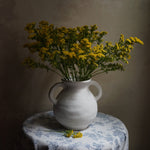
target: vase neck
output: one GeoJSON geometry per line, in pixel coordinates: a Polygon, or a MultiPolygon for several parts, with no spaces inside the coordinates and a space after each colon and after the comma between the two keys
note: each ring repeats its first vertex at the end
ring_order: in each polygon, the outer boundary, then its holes
{"type": "Polygon", "coordinates": [[[80,81],[63,81],[65,87],[70,88],[85,88],[89,86],[91,82],[91,78],[90,80],[80,81]]]}

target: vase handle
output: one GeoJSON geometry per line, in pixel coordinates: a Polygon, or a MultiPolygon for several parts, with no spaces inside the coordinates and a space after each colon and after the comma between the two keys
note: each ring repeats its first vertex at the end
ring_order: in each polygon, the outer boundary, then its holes
{"type": "Polygon", "coordinates": [[[95,81],[91,81],[91,84],[89,84],[94,86],[98,89],[98,93],[95,97],[97,102],[101,97],[102,95],[102,89],[100,85],[95,81]]]}
{"type": "Polygon", "coordinates": [[[48,95],[50,101],[55,105],[56,105],[57,101],[55,97],[54,96],[54,90],[59,87],[63,87],[63,83],[61,82],[54,84],[50,89],[48,95]]]}

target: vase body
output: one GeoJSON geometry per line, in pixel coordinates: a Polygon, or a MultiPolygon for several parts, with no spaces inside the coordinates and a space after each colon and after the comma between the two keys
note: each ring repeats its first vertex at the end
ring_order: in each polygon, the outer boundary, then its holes
{"type": "Polygon", "coordinates": [[[102,93],[102,91],[100,85],[95,81],[89,80],[85,80],[87,81],[78,81],[76,82],[68,81],[57,83],[50,89],[49,94],[50,101],[54,104],[53,107],[54,114],[56,118],[56,119],[60,124],[69,129],[78,130],[82,130],[88,127],[92,122],[95,118],[97,114],[98,109],[97,106],[97,100],[101,97],[102,93]],[[98,89],[98,95],[95,97],[89,89],[90,85],[93,85],[97,87],[98,89]],[[54,95],[54,90],[60,86],[63,87],[62,91],[60,92],[56,98],[55,100],[54,95]]]}

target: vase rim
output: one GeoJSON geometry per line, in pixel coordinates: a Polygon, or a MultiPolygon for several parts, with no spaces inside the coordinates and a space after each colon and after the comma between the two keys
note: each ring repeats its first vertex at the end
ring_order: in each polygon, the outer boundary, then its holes
{"type": "Polygon", "coordinates": [[[71,83],[87,83],[91,81],[93,79],[89,78],[91,79],[83,80],[79,81],[67,80],[62,79],[62,82],[71,83]]]}

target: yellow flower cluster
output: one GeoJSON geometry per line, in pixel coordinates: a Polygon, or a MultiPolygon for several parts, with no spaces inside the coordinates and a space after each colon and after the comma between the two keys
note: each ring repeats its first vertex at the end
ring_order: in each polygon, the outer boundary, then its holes
{"type": "Polygon", "coordinates": [[[136,43],[140,43],[138,44],[144,45],[143,40],[142,42],[139,38],[135,37],[130,37],[130,39],[126,39],[126,43],[127,42],[131,44],[136,43]]]}
{"type": "Polygon", "coordinates": [[[90,43],[88,38],[83,38],[85,39],[82,39],[80,43],[81,43],[81,47],[84,49],[91,49],[91,41],[90,43]]]}
{"type": "MultiPolygon", "coordinates": [[[[91,78],[93,75],[105,72],[119,70],[124,70],[122,63],[128,63],[128,61],[131,57],[130,53],[133,48],[134,44],[137,43],[143,45],[143,41],[136,37],[132,37],[125,39],[123,34],[120,35],[120,40],[113,45],[111,42],[106,42],[104,46],[102,37],[108,33],[104,31],[97,31],[98,28],[97,25],[77,27],[72,28],[60,27],[61,28],[56,27],[52,24],[50,24],[46,21],[41,21],[37,26],[36,23],[31,23],[26,25],[25,29],[28,33],[28,39],[32,40],[35,42],[25,44],[24,47],[28,48],[32,54],[37,53],[41,61],[42,62],[34,62],[34,66],[42,68],[45,68],[50,71],[53,67],[57,69],[57,73],[61,75],[65,80],[85,80],[91,78]]],[[[31,66],[28,60],[26,63],[30,68],[33,64],[31,66]]]]}
{"type": "Polygon", "coordinates": [[[64,135],[69,138],[70,137],[76,138],[80,138],[84,135],[80,132],[75,132],[72,130],[68,130],[64,132],[66,133],[64,135]]]}
{"type": "Polygon", "coordinates": [[[73,138],[80,138],[84,135],[80,132],[78,132],[78,133],[73,135],[73,138]]]}
{"type": "Polygon", "coordinates": [[[76,57],[76,56],[75,52],[71,52],[70,50],[70,52],[66,50],[61,51],[63,52],[64,58],[65,59],[66,59],[68,58],[64,56],[70,56],[68,57],[72,59],[74,57],[76,57]]]}
{"type": "Polygon", "coordinates": [[[65,135],[65,136],[69,138],[70,137],[71,137],[74,132],[73,130],[66,130],[68,131],[64,131],[66,132],[65,135]]]}

